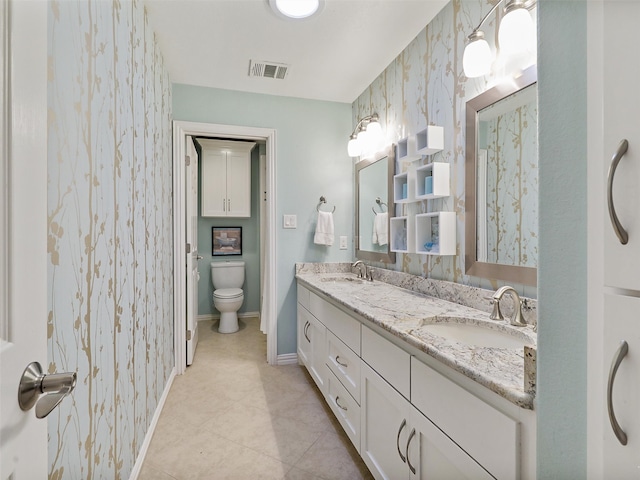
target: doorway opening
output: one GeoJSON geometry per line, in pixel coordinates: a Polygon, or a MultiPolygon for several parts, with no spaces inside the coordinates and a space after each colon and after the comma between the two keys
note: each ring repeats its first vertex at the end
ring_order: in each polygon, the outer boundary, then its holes
{"type": "Polygon", "coordinates": [[[186,292],[187,267],[185,262],[186,248],[185,216],[186,208],[186,175],[187,137],[212,137],[262,142],[266,145],[264,159],[264,188],[260,188],[261,203],[265,204],[261,218],[261,258],[263,262],[264,275],[261,275],[261,300],[260,315],[267,338],[267,362],[271,365],[277,364],[277,331],[276,308],[276,272],[275,225],[276,221],[275,170],[276,132],[272,129],[179,121],[174,121],[173,126],[174,153],[173,170],[174,205],[174,241],[176,252],[174,259],[174,280],[175,352],[176,374],[183,374],[186,368],[187,323],[186,308],[187,303],[186,292]]]}

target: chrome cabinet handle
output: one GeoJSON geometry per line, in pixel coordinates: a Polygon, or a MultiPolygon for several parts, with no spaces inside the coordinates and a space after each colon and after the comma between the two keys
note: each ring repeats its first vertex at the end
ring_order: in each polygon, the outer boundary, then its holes
{"type": "Polygon", "coordinates": [[[223,211],[226,212],[226,199],[223,199],[223,211]]]}
{"type": "Polygon", "coordinates": [[[348,408],[341,405],[340,406],[339,400],[339,396],[336,396],[336,398],[335,402],[338,407],[345,411],[349,410],[348,409],[348,408]]]}
{"type": "Polygon", "coordinates": [[[339,355],[336,355],[335,359],[336,363],[340,365],[341,366],[346,368],[348,365],[348,364],[340,362],[339,357],[340,359],[339,355]]]}
{"type": "Polygon", "coordinates": [[[407,463],[412,473],[415,475],[416,471],[415,467],[411,464],[409,456],[409,448],[412,440],[416,434],[416,430],[417,429],[413,428],[409,436],[406,447],[406,455],[407,463]]]}
{"type": "Polygon", "coordinates": [[[204,257],[200,255],[196,255],[195,259],[198,261],[198,260],[202,260],[203,258],[204,257]]]}
{"type": "Polygon", "coordinates": [[[628,149],[628,141],[624,138],[620,143],[612,158],[610,167],[608,172],[607,189],[607,197],[608,209],[613,228],[621,244],[625,246],[628,242],[628,234],[621,224],[616,213],[613,201],[613,183],[615,172],[620,161],[628,149]]]}
{"type": "Polygon", "coordinates": [[[75,372],[45,375],[39,362],[31,362],[24,371],[20,381],[18,395],[18,400],[20,408],[24,411],[28,411],[35,405],[37,418],[44,418],[68,395],[72,392],[76,385],[77,375],[75,372]]]}
{"type": "Polygon", "coordinates": [[[615,354],[614,355],[609,373],[607,389],[607,404],[609,419],[614,433],[619,441],[623,446],[627,444],[627,436],[618,423],[614,413],[612,400],[613,386],[618,369],[622,361],[628,352],[628,345],[626,341],[622,341],[615,354]]]}
{"type": "Polygon", "coordinates": [[[228,211],[231,211],[231,204],[230,199],[227,199],[227,203],[228,211]]]}
{"type": "Polygon", "coordinates": [[[400,443],[399,445],[400,437],[401,433],[407,422],[404,418],[399,428],[397,435],[397,450],[399,455],[403,462],[404,463],[406,463],[406,458],[402,453],[400,449],[400,443]]]}
{"type": "Polygon", "coordinates": [[[303,332],[305,337],[310,344],[310,339],[307,334],[308,329],[310,325],[310,324],[307,320],[304,328],[304,332],[303,332]]]}

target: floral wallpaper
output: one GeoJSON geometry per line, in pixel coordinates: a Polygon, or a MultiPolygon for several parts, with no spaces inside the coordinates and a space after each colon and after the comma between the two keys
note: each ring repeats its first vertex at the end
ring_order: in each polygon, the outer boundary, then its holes
{"type": "MultiPolygon", "coordinates": [[[[457,254],[453,256],[429,256],[414,254],[396,254],[396,264],[385,267],[417,275],[491,289],[497,288],[498,284],[496,280],[471,277],[465,274],[464,260],[465,170],[465,113],[466,101],[478,95],[500,80],[506,68],[496,63],[491,75],[474,79],[467,79],[463,72],[462,61],[466,38],[496,2],[489,0],[452,0],[395,59],[352,104],[352,122],[355,127],[359,118],[377,111],[389,141],[395,143],[400,139],[416,133],[431,124],[444,126],[444,151],[425,158],[422,165],[434,161],[450,163],[451,169],[451,195],[447,198],[396,205],[396,215],[414,215],[418,213],[441,211],[456,211],[457,254]]],[[[496,36],[496,15],[491,15],[482,27],[488,42],[494,45],[496,36]]],[[[535,287],[514,285],[521,293],[533,298],[537,296],[535,287]]],[[[396,173],[407,171],[409,167],[408,161],[396,165],[396,173]]]]}
{"type": "Polygon", "coordinates": [[[50,479],[129,478],[155,409],[173,368],[172,217],[171,129],[171,85],[141,0],[54,0],[49,3],[48,38],[48,285],[49,303],[48,336],[49,372],[78,371],[76,391],[48,416],[50,479]]]}

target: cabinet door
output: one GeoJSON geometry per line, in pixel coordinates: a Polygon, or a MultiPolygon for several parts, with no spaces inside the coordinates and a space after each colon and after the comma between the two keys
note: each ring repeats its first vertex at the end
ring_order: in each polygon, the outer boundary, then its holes
{"type": "Polygon", "coordinates": [[[310,324],[306,332],[311,344],[311,361],[308,367],[310,373],[323,395],[326,393],[325,385],[328,370],[325,363],[326,351],[326,327],[317,319],[313,315],[309,315],[308,319],[310,324]]]}
{"type": "Polygon", "coordinates": [[[622,139],[628,139],[629,148],[620,161],[613,182],[613,203],[621,224],[628,234],[628,243],[623,245],[614,232],[607,208],[605,206],[605,285],[635,290],[640,290],[640,210],[640,136],[637,123],[637,117],[640,110],[640,92],[636,86],[640,76],[640,60],[635,42],[629,40],[629,35],[636,27],[637,20],[640,16],[640,2],[632,1],[604,1],[604,29],[603,42],[604,46],[603,125],[604,133],[603,176],[606,180],[612,157],[622,139]]]}
{"type": "Polygon", "coordinates": [[[361,363],[361,456],[376,479],[383,479],[396,480],[409,478],[409,469],[406,463],[406,448],[409,432],[409,426],[410,404],[392,387],[364,362],[361,363]]]}
{"type": "MultiPolygon", "coordinates": [[[[627,436],[627,444],[623,445],[616,437],[607,413],[603,411],[604,425],[604,446],[603,450],[604,478],[620,479],[637,478],[640,471],[640,328],[640,298],[614,295],[605,295],[604,344],[603,352],[604,358],[604,366],[603,371],[611,377],[611,367],[615,360],[616,354],[622,341],[626,341],[628,345],[628,352],[622,359],[612,384],[612,406],[614,415],[621,429],[627,436]]],[[[608,382],[603,386],[607,387],[608,382]]]]}
{"type": "Polygon", "coordinates": [[[227,155],[227,216],[236,217],[251,217],[251,174],[250,153],[246,152],[229,152],[227,155]]]}
{"type": "Polygon", "coordinates": [[[204,217],[218,217],[227,215],[227,204],[226,180],[227,170],[226,153],[204,150],[203,149],[201,173],[201,215],[204,217]]]}
{"type": "Polygon", "coordinates": [[[489,480],[494,478],[490,474],[419,411],[413,405],[411,409],[410,422],[411,428],[406,449],[407,465],[411,473],[411,479],[438,480],[485,479],[489,480]]]}
{"type": "Polygon", "coordinates": [[[297,310],[297,341],[298,361],[309,369],[309,366],[312,358],[311,353],[311,340],[307,333],[310,323],[309,318],[311,315],[305,308],[298,304],[297,310]]]}

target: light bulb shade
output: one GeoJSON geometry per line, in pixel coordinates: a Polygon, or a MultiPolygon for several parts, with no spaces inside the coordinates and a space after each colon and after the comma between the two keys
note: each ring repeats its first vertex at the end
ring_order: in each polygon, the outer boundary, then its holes
{"type": "Polygon", "coordinates": [[[362,150],[361,147],[360,143],[357,138],[351,138],[348,143],[348,155],[351,157],[356,157],[360,155],[362,150]]]}
{"type": "Polygon", "coordinates": [[[372,137],[378,137],[382,135],[382,129],[380,124],[378,121],[372,120],[367,126],[366,130],[368,135],[372,137]]]}
{"type": "Polygon", "coordinates": [[[535,47],[536,35],[533,20],[527,9],[521,4],[516,3],[507,6],[505,15],[502,19],[499,27],[498,38],[501,54],[511,55],[524,53],[534,51],[535,47]]]}
{"type": "Polygon", "coordinates": [[[269,0],[269,2],[276,12],[281,14],[289,18],[297,19],[301,19],[309,17],[318,11],[321,6],[320,0],[269,0]]]}
{"type": "Polygon", "coordinates": [[[481,32],[475,32],[477,35],[471,34],[469,43],[466,45],[463,56],[463,69],[466,77],[473,78],[483,76],[489,73],[493,60],[493,56],[489,45],[481,32]]]}

